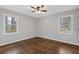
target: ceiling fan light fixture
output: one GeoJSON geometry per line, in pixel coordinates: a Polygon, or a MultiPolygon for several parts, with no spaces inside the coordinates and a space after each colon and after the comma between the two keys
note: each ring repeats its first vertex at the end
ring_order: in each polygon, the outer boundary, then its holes
{"type": "Polygon", "coordinates": [[[35,10],[36,11],[31,11],[37,14],[41,14],[42,13],[47,12],[47,10],[43,8],[46,6],[42,5],[38,5],[34,6],[29,6],[35,10]]]}
{"type": "Polygon", "coordinates": [[[40,14],[43,13],[39,10],[40,11],[35,11],[36,14],[40,14]]]}

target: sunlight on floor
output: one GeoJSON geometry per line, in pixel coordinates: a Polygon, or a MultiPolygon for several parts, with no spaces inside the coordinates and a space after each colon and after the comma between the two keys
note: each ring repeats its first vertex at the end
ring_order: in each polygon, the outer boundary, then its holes
{"type": "Polygon", "coordinates": [[[59,54],[71,54],[71,51],[67,50],[69,49],[64,48],[60,48],[59,50],[59,54]]]}

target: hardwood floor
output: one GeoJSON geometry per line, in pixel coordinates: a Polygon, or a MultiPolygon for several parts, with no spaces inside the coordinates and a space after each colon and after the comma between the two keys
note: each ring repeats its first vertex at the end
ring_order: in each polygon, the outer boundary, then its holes
{"type": "Polygon", "coordinates": [[[68,54],[78,54],[79,52],[79,46],[69,44],[65,43],[52,40],[45,39],[45,38],[36,37],[31,39],[30,39],[17,42],[10,44],[2,46],[0,46],[0,54],[59,54],[63,53],[68,54]]]}

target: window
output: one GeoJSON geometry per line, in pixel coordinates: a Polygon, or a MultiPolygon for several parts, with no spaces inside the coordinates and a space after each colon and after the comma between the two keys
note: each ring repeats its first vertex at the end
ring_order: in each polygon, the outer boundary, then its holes
{"type": "Polygon", "coordinates": [[[18,29],[17,31],[18,27],[18,25],[17,27],[18,23],[17,19],[18,21],[17,17],[9,15],[4,15],[3,21],[4,19],[3,24],[3,28],[4,34],[8,34],[17,33],[18,29]]]}
{"type": "Polygon", "coordinates": [[[58,29],[59,33],[73,33],[73,16],[71,15],[67,15],[69,16],[65,16],[59,17],[58,22],[58,26],[59,28],[58,29]]]}

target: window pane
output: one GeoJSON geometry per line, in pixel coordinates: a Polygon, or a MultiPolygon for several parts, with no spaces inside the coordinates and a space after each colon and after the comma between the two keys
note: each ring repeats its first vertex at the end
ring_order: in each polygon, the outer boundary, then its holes
{"type": "Polygon", "coordinates": [[[9,33],[16,32],[16,26],[14,25],[6,25],[6,32],[9,33]]]}
{"type": "Polygon", "coordinates": [[[16,28],[17,30],[16,25],[16,18],[14,17],[6,16],[5,20],[6,18],[6,28],[5,26],[6,30],[5,28],[7,34],[8,33],[16,32],[16,28]]]}

